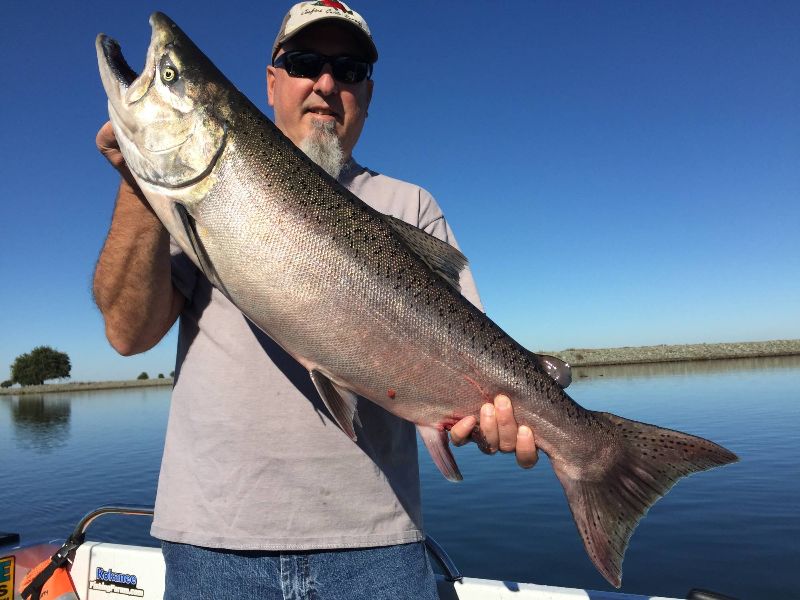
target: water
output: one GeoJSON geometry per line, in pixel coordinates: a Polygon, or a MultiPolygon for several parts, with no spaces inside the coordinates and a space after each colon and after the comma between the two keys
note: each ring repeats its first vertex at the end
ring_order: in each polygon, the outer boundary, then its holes
{"type": "MultiPolygon", "coordinates": [[[[684,597],[691,587],[705,587],[745,599],[800,598],[800,583],[795,573],[800,565],[800,451],[797,444],[800,427],[800,357],[576,370],[570,394],[584,406],[705,436],[738,453],[741,463],[686,478],[654,506],[634,534],[625,560],[623,592],[684,597]]],[[[0,530],[19,531],[27,541],[65,537],[82,515],[93,507],[114,502],[153,504],[168,411],[169,388],[143,389],[0,398],[0,530]]],[[[586,556],[559,485],[544,456],[530,472],[520,472],[512,456],[485,457],[471,446],[454,450],[466,481],[455,485],[443,479],[422,448],[420,452],[426,526],[466,574],[479,577],[609,590],[586,556]]],[[[140,517],[105,517],[90,528],[91,539],[155,545],[148,533],[149,519],[140,517]]]]}

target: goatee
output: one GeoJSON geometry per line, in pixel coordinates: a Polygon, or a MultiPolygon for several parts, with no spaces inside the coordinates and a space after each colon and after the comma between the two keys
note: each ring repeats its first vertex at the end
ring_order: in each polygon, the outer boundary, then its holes
{"type": "Polygon", "coordinates": [[[299,148],[313,161],[336,180],[344,167],[344,154],[338,137],[335,132],[335,123],[331,121],[323,121],[313,120],[313,131],[300,143],[299,148]]]}

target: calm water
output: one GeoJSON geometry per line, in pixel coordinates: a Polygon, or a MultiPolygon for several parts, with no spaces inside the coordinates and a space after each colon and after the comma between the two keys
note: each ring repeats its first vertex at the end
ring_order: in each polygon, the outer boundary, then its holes
{"type": "MultiPolygon", "coordinates": [[[[570,392],[580,404],[708,437],[738,453],[742,462],[685,479],[652,509],[633,536],[625,563],[623,591],[684,597],[690,587],[705,587],[747,599],[800,598],[800,449],[800,357],[791,358],[580,370],[570,392]]],[[[169,389],[151,389],[0,398],[0,530],[19,531],[27,541],[66,536],[83,513],[99,505],[115,502],[146,504],[153,503],[168,410],[169,389]]],[[[422,449],[421,458],[426,525],[464,572],[471,576],[608,590],[586,557],[558,483],[544,456],[534,470],[521,473],[510,456],[486,457],[470,447],[455,450],[465,481],[457,485],[445,482],[422,449]]],[[[92,539],[150,544],[147,518],[107,517],[90,528],[92,539]]]]}

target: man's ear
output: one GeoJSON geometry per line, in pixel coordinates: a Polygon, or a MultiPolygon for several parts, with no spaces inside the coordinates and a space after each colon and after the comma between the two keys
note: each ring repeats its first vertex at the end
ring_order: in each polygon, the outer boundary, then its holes
{"type": "Polygon", "coordinates": [[[367,79],[367,88],[366,107],[366,111],[367,115],[373,92],[374,81],[371,79],[367,79]]]}
{"type": "Polygon", "coordinates": [[[275,67],[270,65],[266,67],[267,89],[267,97],[269,106],[274,107],[274,90],[276,75],[275,71],[275,67]]]}

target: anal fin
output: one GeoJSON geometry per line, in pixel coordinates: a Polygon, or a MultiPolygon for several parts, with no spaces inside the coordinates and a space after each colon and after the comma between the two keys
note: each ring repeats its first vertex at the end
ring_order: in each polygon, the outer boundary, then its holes
{"type": "Polygon", "coordinates": [[[449,442],[448,433],[433,426],[417,425],[417,429],[434,462],[444,477],[450,481],[459,481],[464,480],[462,476],[450,449],[449,442]]]}

